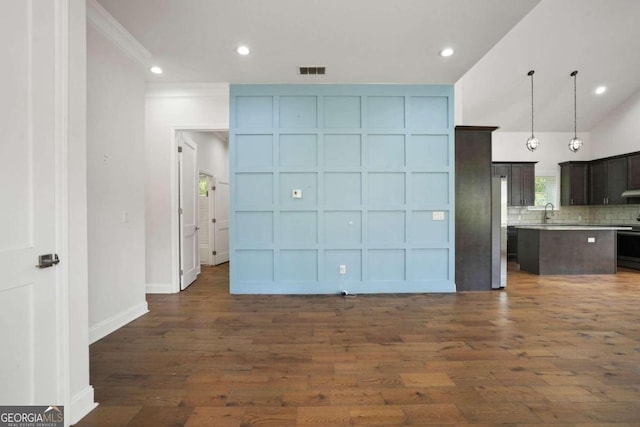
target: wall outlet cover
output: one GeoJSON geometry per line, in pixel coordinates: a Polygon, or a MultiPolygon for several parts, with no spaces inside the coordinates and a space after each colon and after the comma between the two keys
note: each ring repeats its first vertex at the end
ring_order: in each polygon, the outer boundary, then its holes
{"type": "Polygon", "coordinates": [[[292,192],[292,198],[297,199],[301,199],[302,197],[302,190],[300,189],[293,189],[292,192]]]}

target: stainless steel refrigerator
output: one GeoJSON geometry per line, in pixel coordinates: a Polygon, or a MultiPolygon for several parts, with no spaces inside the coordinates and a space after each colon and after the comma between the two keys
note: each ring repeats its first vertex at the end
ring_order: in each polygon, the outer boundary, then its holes
{"type": "Polygon", "coordinates": [[[492,207],[491,211],[492,221],[491,225],[492,229],[492,246],[491,244],[492,258],[491,289],[497,289],[505,288],[507,283],[507,273],[506,269],[507,257],[507,178],[503,177],[494,177],[492,180],[492,207]]]}

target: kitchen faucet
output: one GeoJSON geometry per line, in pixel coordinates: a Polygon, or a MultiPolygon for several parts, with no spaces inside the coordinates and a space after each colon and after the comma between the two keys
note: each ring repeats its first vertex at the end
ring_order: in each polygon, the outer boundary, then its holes
{"type": "Polygon", "coordinates": [[[547,214],[547,209],[549,206],[550,204],[551,208],[551,216],[553,216],[554,208],[554,207],[553,203],[550,202],[545,205],[544,216],[544,223],[547,224],[550,217],[548,213],[547,214]]]}

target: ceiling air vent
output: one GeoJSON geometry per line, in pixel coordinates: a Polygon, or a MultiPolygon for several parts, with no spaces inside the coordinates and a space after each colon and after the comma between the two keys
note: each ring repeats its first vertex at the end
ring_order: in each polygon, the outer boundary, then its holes
{"type": "Polygon", "coordinates": [[[326,67],[322,66],[312,66],[308,67],[299,67],[299,74],[302,75],[325,75],[326,71],[326,67]]]}

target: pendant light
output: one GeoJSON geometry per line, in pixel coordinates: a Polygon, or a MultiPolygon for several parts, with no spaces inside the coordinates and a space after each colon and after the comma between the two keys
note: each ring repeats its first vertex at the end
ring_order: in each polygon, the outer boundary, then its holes
{"type": "Polygon", "coordinates": [[[533,80],[534,70],[531,70],[526,74],[531,77],[531,137],[527,138],[526,145],[527,149],[532,152],[539,146],[539,140],[534,135],[534,84],[533,80]]]}
{"type": "Polygon", "coordinates": [[[574,136],[569,143],[568,146],[571,151],[575,153],[583,146],[583,142],[577,135],[577,96],[576,81],[576,77],[579,71],[573,71],[570,75],[574,80],[574,136]]]}

